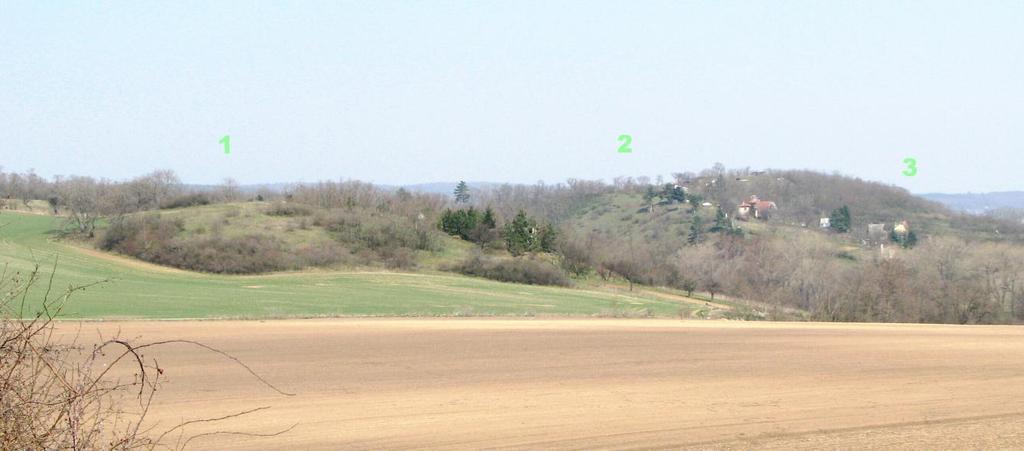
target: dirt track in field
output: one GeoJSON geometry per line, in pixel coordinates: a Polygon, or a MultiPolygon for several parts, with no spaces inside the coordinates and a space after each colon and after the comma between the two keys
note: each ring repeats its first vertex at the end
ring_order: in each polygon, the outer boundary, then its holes
{"type": "Polygon", "coordinates": [[[166,368],[169,380],[159,394],[154,416],[163,425],[265,406],[272,408],[214,426],[198,425],[187,429],[190,434],[220,430],[268,433],[297,425],[290,433],[270,438],[216,435],[194,440],[197,449],[553,448],[834,449],[944,449],[1024,447],[1024,328],[1011,327],[698,322],[659,320],[340,320],[85,323],[82,332],[94,335],[96,329],[149,341],[177,338],[199,340],[235,355],[294,397],[277,395],[222,358],[178,344],[147,352],[166,368]]]}

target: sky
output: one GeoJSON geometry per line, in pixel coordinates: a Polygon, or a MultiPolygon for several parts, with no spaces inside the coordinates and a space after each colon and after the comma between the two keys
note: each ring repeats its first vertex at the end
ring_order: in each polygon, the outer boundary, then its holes
{"type": "Polygon", "coordinates": [[[245,184],[350,179],[395,185],[452,180],[555,183],[569,178],[606,179],[699,170],[720,161],[730,168],[815,169],[898,185],[915,192],[980,192],[1024,189],[1024,1],[702,2],[665,1],[351,2],[73,2],[0,0],[0,163],[6,172],[34,170],[44,176],[77,174],[121,180],[157,169],[172,169],[187,183],[216,183],[228,177],[245,184]],[[623,133],[630,136],[632,153],[618,153],[623,133]],[[916,159],[917,174],[907,177],[905,158],[916,159]],[[220,141],[230,135],[230,154],[220,141]]]}

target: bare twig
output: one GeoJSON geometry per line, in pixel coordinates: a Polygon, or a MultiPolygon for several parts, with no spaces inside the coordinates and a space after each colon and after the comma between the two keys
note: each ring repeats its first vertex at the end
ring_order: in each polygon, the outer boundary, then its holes
{"type": "Polygon", "coordinates": [[[280,431],[272,433],[254,433],[244,432],[220,431],[198,434],[191,437],[183,443],[182,448],[185,448],[193,440],[203,437],[215,435],[231,435],[253,437],[272,437],[281,435],[291,431],[300,423],[295,423],[290,427],[280,431]]]}
{"type": "Polygon", "coordinates": [[[281,395],[294,396],[277,388],[239,359],[217,348],[193,340],[169,340],[135,345],[132,340],[120,338],[120,333],[108,339],[98,332],[101,341],[84,355],[77,344],[81,333],[81,324],[69,342],[56,339],[56,323],[71,295],[80,290],[106,281],[76,286],[70,284],[60,296],[53,297],[54,273],[50,274],[40,305],[41,309],[29,318],[24,317],[31,287],[41,279],[38,261],[31,272],[10,274],[6,264],[0,276],[0,449],[91,449],[102,448],[122,450],[169,448],[183,448],[197,438],[219,435],[270,437],[291,431],[295,426],[270,434],[229,431],[207,432],[179,439],[173,447],[161,442],[171,434],[185,437],[184,430],[189,425],[214,423],[262,411],[269,407],[260,407],[214,418],[183,421],[156,435],[157,424],[142,427],[152,405],[164,371],[156,359],[143,357],[142,349],[178,343],[196,346],[230,360],[243,368],[258,381],[281,395]],[[136,368],[137,373],[129,382],[110,377],[110,370],[128,363],[136,368]],[[140,407],[132,412],[122,409],[122,399],[127,395],[137,399],[140,407]],[[123,349],[113,360],[102,359],[108,346],[123,349]],[[12,301],[20,301],[18,312],[11,311],[12,301]],[[106,365],[102,369],[97,365],[102,361],[106,365]]]}
{"type": "Polygon", "coordinates": [[[295,396],[295,394],[283,391],[267,381],[239,359],[223,351],[199,342],[188,340],[168,340],[144,344],[136,347],[135,349],[140,349],[148,347],[177,343],[189,344],[200,347],[223,356],[233,361],[247,371],[252,376],[265,385],[281,395],[288,396],[295,396]]]}

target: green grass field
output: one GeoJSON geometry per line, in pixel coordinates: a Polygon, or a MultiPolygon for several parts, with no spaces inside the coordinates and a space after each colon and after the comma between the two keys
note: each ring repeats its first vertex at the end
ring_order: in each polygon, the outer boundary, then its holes
{"type": "Polygon", "coordinates": [[[549,316],[631,315],[646,309],[658,316],[676,316],[683,310],[694,310],[693,305],[650,294],[617,293],[593,289],[541,287],[502,283],[450,274],[325,271],[321,270],[253,276],[226,276],[193,273],[164,268],[69,245],[54,239],[54,230],[60,225],[61,217],[5,212],[0,217],[0,265],[6,266],[7,274],[30,271],[37,262],[45,272],[44,277],[28,299],[36,302],[25,315],[33,313],[45,289],[50,270],[57,259],[54,288],[62,290],[70,284],[81,285],[109,279],[107,282],[77,293],[65,310],[65,318],[144,318],[159,319],[182,318],[263,318],[329,316],[453,316],[458,315],[549,316]]]}

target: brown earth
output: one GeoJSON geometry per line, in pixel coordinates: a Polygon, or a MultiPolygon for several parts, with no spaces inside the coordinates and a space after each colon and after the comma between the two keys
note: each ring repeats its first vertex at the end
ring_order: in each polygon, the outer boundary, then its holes
{"type": "Polygon", "coordinates": [[[86,337],[98,331],[151,341],[175,338],[198,340],[237,356],[281,389],[297,393],[292,398],[276,394],[221,357],[183,345],[170,345],[147,353],[157,358],[169,378],[158,395],[152,418],[163,428],[182,420],[216,417],[264,405],[272,408],[215,425],[200,424],[187,428],[186,435],[217,430],[270,433],[298,424],[288,433],[267,439],[223,434],[203,437],[191,442],[198,449],[550,448],[835,449],[1019,449],[1024,447],[1024,329],[1006,326],[859,325],[796,323],[689,322],[666,320],[388,320],[344,319],[337,320],[112,322],[83,324],[86,337]]]}

